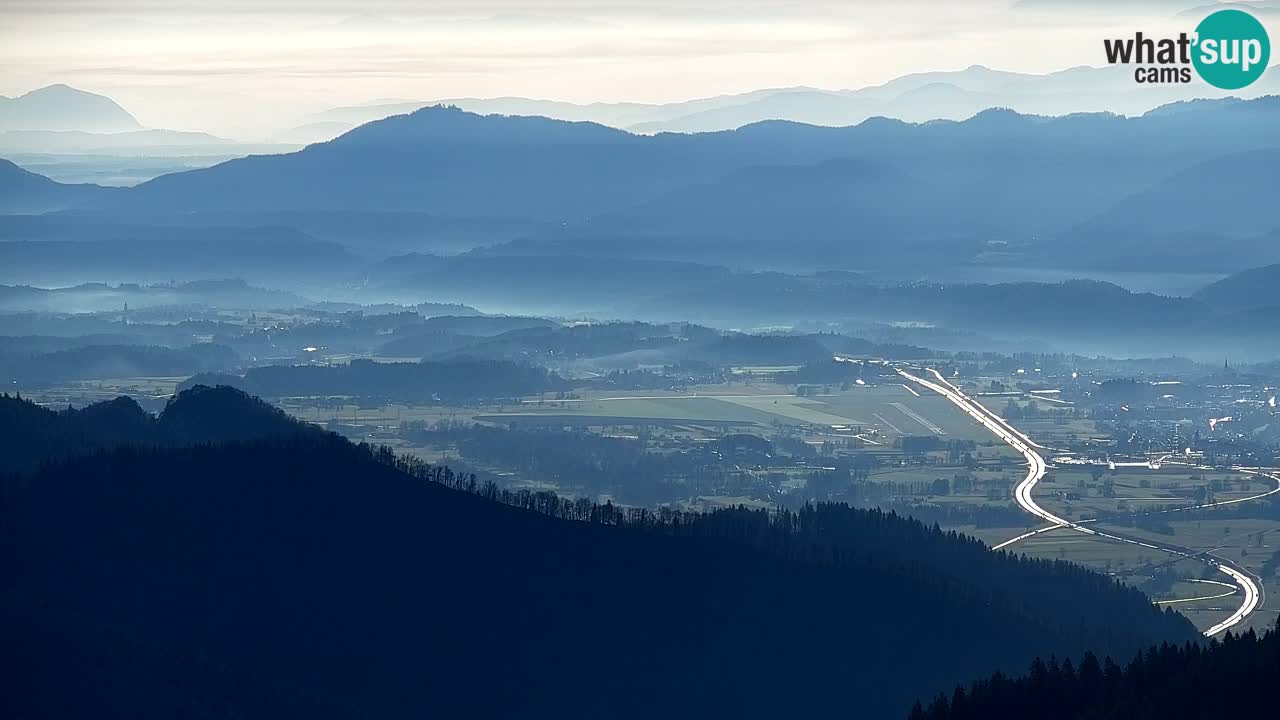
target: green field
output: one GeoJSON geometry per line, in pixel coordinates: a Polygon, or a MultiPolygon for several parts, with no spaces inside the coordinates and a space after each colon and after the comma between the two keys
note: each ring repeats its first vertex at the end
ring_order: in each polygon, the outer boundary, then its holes
{"type": "Polygon", "coordinates": [[[581,397],[568,400],[527,401],[519,406],[507,406],[499,412],[483,412],[485,420],[499,423],[502,417],[565,416],[567,421],[590,425],[593,418],[600,418],[612,425],[629,418],[649,422],[710,422],[750,425],[764,429],[776,426],[806,427],[819,432],[839,436],[861,435],[871,443],[891,445],[895,438],[905,435],[936,435],[943,439],[971,440],[996,448],[991,435],[943,397],[929,394],[916,395],[899,384],[869,385],[811,397],[799,397],[786,386],[759,383],[733,386],[731,391],[722,386],[703,387],[686,393],[653,393],[617,394],[583,393],[581,397]]]}
{"type": "MultiPolygon", "coordinates": [[[[1172,570],[1187,578],[1227,581],[1228,577],[1209,568],[1202,562],[1135,545],[1088,536],[1068,529],[1057,529],[1031,538],[1011,547],[1012,551],[1032,557],[1071,561],[1114,576],[1145,590],[1153,571],[1160,569],[1172,570]]],[[[1203,550],[1233,561],[1257,574],[1263,565],[1280,547],[1280,522],[1262,519],[1225,519],[1170,520],[1172,534],[1160,533],[1127,526],[1098,524],[1098,529],[1203,550]]],[[[1224,619],[1240,604],[1239,594],[1228,597],[1173,604],[1173,608],[1188,616],[1198,627],[1206,628],[1224,619]]],[[[1156,599],[1194,598],[1213,594],[1226,589],[1186,582],[1175,584],[1174,592],[1156,594],[1156,599]]],[[[1238,629],[1262,629],[1276,622],[1275,608],[1265,608],[1250,616],[1238,629]]],[[[1017,533],[1006,530],[986,530],[973,533],[989,543],[997,543],[1017,533]]],[[[1267,597],[1280,597],[1280,581],[1269,577],[1263,586],[1267,597]]]]}
{"type": "Polygon", "coordinates": [[[1034,490],[1035,497],[1042,506],[1068,519],[1076,520],[1094,517],[1101,512],[1137,512],[1174,506],[1183,507],[1196,504],[1196,487],[1209,485],[1219,487],[1212,495],[1213,501],[1226,501],[1260,494],[1275,487],[1272,481],[1237,473],[1204,471],[1166,464],[1160,471],[1124,467],[1115,473],[1108,471],[1096,482],[1085,467],[1065,466],[1052,468],[1034,490]],[[1103,490],[1106,481],[1110,481],[1115,496],[1105,498],[1103,490]]]}
{"type": "Polygon", "coordinates": [[[703,386],[684,392],[605,392],[579,391],[566,398],[543,396],[508,403],[465,406],[381,404],[374,406],[358,405],[349,400],[292,398],[275,403],[300,419],[320,423],[328,422],[391,429],[406,421],[435,422],[441,420],[555,426],[609,427],[647,425],[674,427],[691,426],[767,434],[780,430],[818,441],[823,439],[862,438],[868,446],[883,445],[887,451],[901,434],[927,435],[926,424],[943,431],[942,440],[952,437],[948,429],[981,441],[976,456],[994,458],[1005,451],[958,410],[937,398],[914,396],[900,386],[869,386],[818,397],[798,397],[790,387],[764,383],[735,383],[731,385],[703,386]]]}
{"type": "Polygon", "coordinates": [[[568,401],[531,402],[516,406],[508,406],[500,413],[486,413],[486,420],[498,422],[507,417],[516,418],[524,416],[554,416],[566,418],[566,424],[592,425],[607,421],[609,425],[621,424],[629,419],[635,422],[690,422],[705,421],[751,425],[768,426],[776,422],[799,422],[784,415],[794,397],[775,398],[754,396],[754,400],[760,404],[775,403],[779,411],[773,413],[750,406],[717,398],[690,394],[664,396],[640,395],[600,396],[568,401]]]}

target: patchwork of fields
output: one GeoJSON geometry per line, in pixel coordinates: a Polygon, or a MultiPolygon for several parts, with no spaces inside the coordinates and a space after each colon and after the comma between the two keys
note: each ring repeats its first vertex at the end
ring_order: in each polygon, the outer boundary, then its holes
{"type": "Polygon", "coordinates": [[[775,426],[812,426],[839,433],[859,434],[888,443],[901,435],[937,435],[942,438],[991,442],[990,434],[943,398],[916,394],[898,384],[867,385],[829,394],[801,397],[783,386],[762,384],[734,385],[731,392],[722,386],[704,388],[683,394],[661,393],[640,395],[588,394],[569,400],[529,401],[519,407],[508,407],[499,413],[486,413],[480,418],[492,422],[530,422],[540,416],[554,416],[559,423],[588,425],[619,424],[625,420],[657,424],[682,423],[715,423],[753,426],[766,429],[775,426]]]}

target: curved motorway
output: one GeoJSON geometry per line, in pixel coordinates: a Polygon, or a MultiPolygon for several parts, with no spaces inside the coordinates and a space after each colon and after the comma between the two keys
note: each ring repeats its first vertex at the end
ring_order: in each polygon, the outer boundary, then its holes
{"type": "Polygon", "coordinates": [[[1097,530],[1057,516],[1037,504],[1031,492],[1047,471],[1047,465],[1036,449],[1046,449],[981,404],[966,395],[934,369],[925,370],[933,379],[927,379],[897,367],[900,376],[942,395],[1026,458],[1029,474],[1015,487],[1014,500],[1027,512],[1045,521],[1048,525],[998,544],[992,550],[999,550],[1034,535],[1051,530],[1066,528],[1097,537],[1136,545],[1203,562],[1231,577],[1243,594],[1241,605],[1225,619],[1204,631],[1205,636],[1217,635],[1240,623],[1263,603],[1262,587],[1244,569],[1224,559],[1185,547],[1097,530]]]}

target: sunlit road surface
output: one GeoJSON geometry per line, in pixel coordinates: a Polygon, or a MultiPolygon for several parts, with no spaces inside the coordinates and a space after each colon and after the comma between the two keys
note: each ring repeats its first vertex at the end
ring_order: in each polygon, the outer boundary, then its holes
{"type": "Polygon", "coordinates": [[[1212,566],[1232,578],[1243,593],[1243,602],[1228,618],[1204,631],[1205,636],[1216,635],[1241,622],[1260,605],[1262,599],[1260,586],[1243,571],[1224,560],[1187,548],[1108,533],[1058,517],[1037,504],[1032,497],[1032,489],[1046,475],[1047,465],[1036,449],[1045,449],[981,404],[967,396],[933,369],[927,370],[933,381],[898,368],[899,375],[942,395],[1026,458],[1028,466],[1028,475],[1015,487],[1014,500],[1027,512],[1045,521],[1049,526],[1026,533],[995,546],[992,550],[998,550],[1024,539],[1046,531],[1067,528],[1089,535],[1135,545],[1201,561],[1212,566]]]}
{"type": "Polygon", "coordinates": [[[1207,601],[1231,596],[1239,593],[1239,588],[1233,584],[1209,580],[1197,579],[1190,579],[1189,582],[1203,584],[1209,584],[1229,588],[1227,592],[1204,596],[1157,601],[1154,603],[1157,605],[1167,605],[1207,601]]]}

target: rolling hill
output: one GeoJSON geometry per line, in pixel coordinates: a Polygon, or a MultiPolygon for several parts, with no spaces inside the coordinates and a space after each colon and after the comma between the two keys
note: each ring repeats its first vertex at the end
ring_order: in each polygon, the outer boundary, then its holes
{"type": "Polygon", "coordinates": [[[113,190],[94,185],[75,185],[58,183],[46,177],[24,170],[8,160],[0,159],[0,214],[35,214],[64,209],[92,202],[112,194],[113,190]]]}
{"type": "MultiPolygon", "coordinates": [[[[1220,310],[1233,311],[1253,310],[1267,308],[1280,308],[1280,264],[1274,264],[1240,272],[1216,282],[1195,293],[1194,298],[1220,310]]],[[[1280,234],[1273,234],[1271,240],[1274,244],[1280,240],[1280,234]]]]}
{"type": "Polygon", "coordinates": [[[110,209],[133,212],[246,211],[285,211],[302,209],[412,211],[457,216],[522,217],[557,220],[604,208],[622,206],[632,199],[675,187],[697,171],[679,167],[670,151],[654,152],[644,139],[597,125],[565,123],[542,118],[478,116],[447,108],[428,108],[409,115],[393,117],[361,127],[334,140],[287,155],[251,157],[200,170],[160,177],[137,187],[110,209]]]}
{"type": "Polygon", "coordinates": [[[1121,200],[1118,204],[1066,234],[1064,248],[1082,245],[1097,237],[1110,238],[1109,254],[1094,261],[1114,267],[1154,263],[1185,263],[1202,270],[1230,270],[1261,262],[1280,261],[1280,250],[1271,239],[1280,228],[1280,220],[1272,210],[1273,189],[1280,178],[1280,149],[1265,149],[1216,157],[1179,171],[1149,188],[1121,200]]]}

